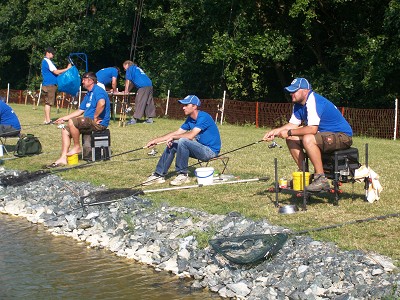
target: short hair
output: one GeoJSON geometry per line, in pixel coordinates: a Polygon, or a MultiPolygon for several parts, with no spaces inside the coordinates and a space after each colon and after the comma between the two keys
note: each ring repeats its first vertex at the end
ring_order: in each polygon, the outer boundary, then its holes
{"type": "Polygon", "coordinates": [[[48,53],[52,53],[54,56],[55,52],[55,49],[52,47],[48,47],[45,49],[45,53],[44,54],[48,53]]]}
{"type": "Polygon", "coordinates": [[[129,67],[136,64],[134,62],[130,60],[126,60],[125,62],[124,60],[123,67],[126,63],[128,66],[129,67]]]}
{"type": "Polygon", "coordinates": [[[82,77],[82,79],[85,78],[90,78],[90,79],[94,80],[94,83],[97,83],[97,77],[95,73],[90,71],[85,73],[84,73],[82,77]]]}

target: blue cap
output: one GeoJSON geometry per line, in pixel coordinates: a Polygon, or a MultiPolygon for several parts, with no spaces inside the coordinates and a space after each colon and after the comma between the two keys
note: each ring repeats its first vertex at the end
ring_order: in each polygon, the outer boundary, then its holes
{"type": "Polygon", "coordinates": [[[300,89],[311,89],[311,86],[307,79],[303,78],[295,78],[291,83],[291,85],[287,87],[284,89],[290,93],[293,93],[300,89]]]}
{"type": "Polygon", "coordinates": [[[183,99],[182,100],[178,100],[179,103],[180,101],[180,103],[185,105],[189,104],[193,104],[199,106],[201,105],[200,99],[197,96],[193,95],[189,95],[187,96],[183,99]]]}

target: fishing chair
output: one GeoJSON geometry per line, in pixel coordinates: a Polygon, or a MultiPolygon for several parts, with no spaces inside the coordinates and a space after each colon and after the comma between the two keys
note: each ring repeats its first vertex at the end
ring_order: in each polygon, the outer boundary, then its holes
{"type": "Polygon", "coordinates": [[[230,158],[228,156],[222,155],[213,158],[207,161],[203,161],[199,160],[198,161],[201,167],[204,163],[206,168],[211,162],[217,161],[220,161],[222,163],[223,167],[221,174],[224,174],[225,170],[227,170],[227,166],[230,158]]]}
{"type": "Polygon", "coordinates": [[[107,129],[103,131],[95,131],[84,133],[82,133],[82,159],[90,161],[107,160],[111,159],[111,146],[110,131],[111,130],[107,129]]]}

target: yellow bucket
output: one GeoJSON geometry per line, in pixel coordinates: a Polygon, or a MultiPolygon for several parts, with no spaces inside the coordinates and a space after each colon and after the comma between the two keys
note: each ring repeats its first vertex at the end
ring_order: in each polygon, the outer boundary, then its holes
{"type": "MultiPolygon", "coordinates": [[[[293,190],[300,191],[304,190],[303,189],[303,172],[294,172],[292,173],[293,179],[293,190]]],[[[305,186],[308,186],[310,182],[310,174],[309,172],[305,172],[305,186]]]]}
{"type": "Polygon", "coordinates": [[[78,164],[78,159],[79,161],[78,154],[74,154],[70,156],[67,156],[67,161],[68,165],[74,165],[78,164]]]}

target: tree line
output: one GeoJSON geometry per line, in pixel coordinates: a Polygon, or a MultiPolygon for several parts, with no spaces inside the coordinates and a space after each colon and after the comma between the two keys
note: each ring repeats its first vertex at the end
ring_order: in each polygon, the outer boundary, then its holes
{"type": "MultiPolygon", "coordinates": [[[[283,89],[295,77],[307,77],[316,91],[332,100],[338,106],[374,108],[391,108],[399,92],[400,50],[400,1],[394,0],[167,0],[7,0],[0,11],[0,88],[5,88],[8,82],[14,89],[38,89],[41,81],[40,65],[46,46],[53,46],[57,51],[54,61],[59,68],[65,67],[69,53],[79,52],[87,54],[89,70],[94,71],[104,67],[119,66],[122,70],[122,62],[128,59],[135,60],[145,71],[153,81],[156,96],[165,97],[169,89],[176,98],[195,93],[201,98],[221,98],[225,89],[229,99],[268,102],[286,102],[291,101],[283,89]]],[[[79,71],[84,70],[81,60],[75,59],[79,71]]]]}

